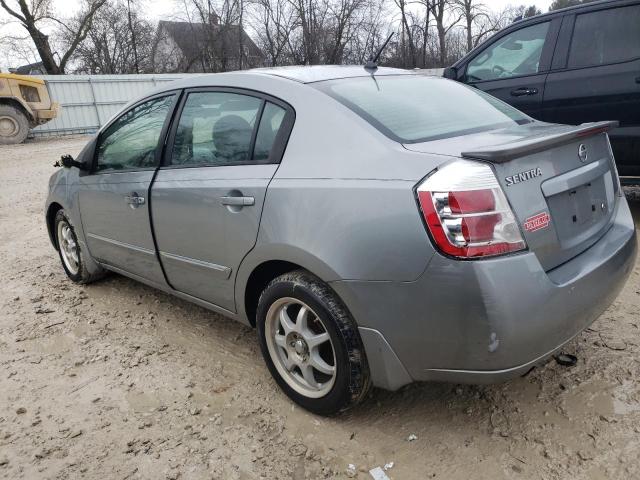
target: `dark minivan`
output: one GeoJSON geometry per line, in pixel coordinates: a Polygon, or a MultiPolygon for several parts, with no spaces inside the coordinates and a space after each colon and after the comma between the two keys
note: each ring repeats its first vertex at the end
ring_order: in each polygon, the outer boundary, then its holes
{"type": "Polygon", "coordinates": [[[519,21],[501,31],[473,50],[452,66],[445,70],[444,76],[474,86],[495,96],[537,119],[548,122],[570,124],[616,119],[621,125],[609,133],[619,172],[625,182],[640,183],[640,0],[610,0],[589,3],[556,11],[519,21]]]}

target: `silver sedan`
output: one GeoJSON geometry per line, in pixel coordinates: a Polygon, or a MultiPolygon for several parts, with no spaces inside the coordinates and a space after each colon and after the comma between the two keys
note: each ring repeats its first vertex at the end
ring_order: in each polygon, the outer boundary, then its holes
{"type": "Polygon", "coordinates": [[[67,157],[51,179],[45,213],[49,234],[70,280],[88,284],[112,270],[255,327],[266,363],[276,382],[292,400],[315,413],[332,414],[362,401],[371,385],[393,390],[414,381],[498,382],[523,374],[547,359],[594,321],[614,299],[629,275],[636,255],[635,229],[620,187],[607,133],[613,122],[568,126],[542,123],[479,91],[448,80],[395,69],[351,67],[294,67],[192,77],[165,86],[130,104],[103,127],[75,160],[67,157]]]}

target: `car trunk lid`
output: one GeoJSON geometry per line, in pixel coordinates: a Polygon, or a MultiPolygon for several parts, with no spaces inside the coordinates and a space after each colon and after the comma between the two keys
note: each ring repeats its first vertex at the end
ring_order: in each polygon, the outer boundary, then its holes
{"type": "Polygon", "coordinates": [[[492,164],[497,177],[518,220],[529,249],[535,253],[543,267],[548,271],[578,255],[596,242],[609,228],[617,201],[618,191],[617,176],[606,131],[615,126],[616,122],[602,122],[578,126],[552,125],[540,122],[471,135],[462,140],[458,137],[422,143],[405,144],[405,148],[415,151],[433,153],[484,161],[492,164]]]}

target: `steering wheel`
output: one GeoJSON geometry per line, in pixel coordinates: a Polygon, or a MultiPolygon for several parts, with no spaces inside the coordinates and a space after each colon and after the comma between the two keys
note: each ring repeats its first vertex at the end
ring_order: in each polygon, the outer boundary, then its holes
{"type": "Polygon", "coordinates": [[[494,65],[492,68],[492,72],[498,77],[501,77],[505,72],[506,74],[506,69],[505,69],[499,65],[494,65]]]}

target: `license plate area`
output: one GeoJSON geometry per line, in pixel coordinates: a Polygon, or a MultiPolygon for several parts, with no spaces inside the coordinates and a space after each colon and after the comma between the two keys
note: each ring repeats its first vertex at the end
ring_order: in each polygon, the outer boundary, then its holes
{"type": "Polygon", "coordinates": [[[565,191],[547,197],[547,202],[560,245],[563,249],[572,248],[588,240],[597,235],[606,228],[611,217],[614,204],[613,185],[613,180],[610,170],[603,175],[584,184],[573,187],[565,191]]]}

